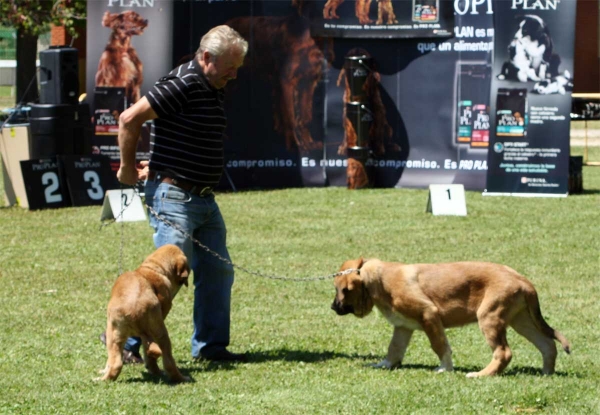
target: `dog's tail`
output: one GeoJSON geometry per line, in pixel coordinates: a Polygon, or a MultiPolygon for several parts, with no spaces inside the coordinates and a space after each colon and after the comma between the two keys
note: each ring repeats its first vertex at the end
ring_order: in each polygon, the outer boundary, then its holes
{"type": "Polygon", "coordinates": [[[571,351],[571,347],[569,342],[564,335],[557,330],[553,329],[545,320],[542,315],[538,297],[536,292],[531,285],[531,289],[526,290],[525,296],[529,311],[535,323],[541,331],[549,337],[554,339],[562,345],[564,351],[569,355],[571,351]]]}

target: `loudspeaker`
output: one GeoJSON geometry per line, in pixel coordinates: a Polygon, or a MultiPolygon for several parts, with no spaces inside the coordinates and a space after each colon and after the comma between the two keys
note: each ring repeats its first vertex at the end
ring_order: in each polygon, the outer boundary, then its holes
{"type": "Polygon", "coordinates": [[[77,49],[65,46],[51,46],[50,48],[39,53],[40,61],[40,104],[65,104],[76,105],[78,102],[79,91],[78,68],[78,53],[77,49]]]}

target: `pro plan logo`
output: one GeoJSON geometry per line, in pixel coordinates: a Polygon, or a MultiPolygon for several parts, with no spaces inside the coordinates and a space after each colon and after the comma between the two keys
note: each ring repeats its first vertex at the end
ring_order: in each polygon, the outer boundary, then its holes
{"type": "Polygon", "coordinates": [[[365,77],[369,74],[368,73],[365,69],[359,68],[354,69],[352,76],[356,78],[359,77],[365,77]]]}
{"type": "Polygon", "coordinates": [[[512,5],[511,9],[534,10],[557,10],[558,5],[560,2],[560,0],[512,0],[512,5]]]}

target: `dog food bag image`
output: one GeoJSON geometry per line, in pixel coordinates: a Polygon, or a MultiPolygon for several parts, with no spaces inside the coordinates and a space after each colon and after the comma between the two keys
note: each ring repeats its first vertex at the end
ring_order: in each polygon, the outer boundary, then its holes
{"type": "Polygon", "coordinates": [[[472,122],[473,112],[472,101],[468,100],[459,100],[457,106],[457,129],[458,129],[456,138],[458,143],[468,143],[471,141],[472,131],[472,122]]]}
{"type": "Polygon", "coordinates": [[[471,143],[475,118],[474,106],[477,105],[480,110],[489,105],[489,88],[486,87],[491,79],[491,67],[484,63],[472,61],[457,61],[455,71],[455,97],[456,101],[455,116],[455,124],[456,122],[454,141],[455,144],[467,144],[471,143]]]}
{"type": "Polygon", "coordinates": [[[481,148],[489,146],[489,130],[490,126],[489,119],[489,106],[482,104],[477,104],[473,106],[472,126],[471,133],[471,147],[481,148]]]}
{"type": "Polygon", "coordinates": [[[519,89],[499,88],[497,94],[496,121],[496,132],[497,136],[504,136],[523,137],[527,134],[526,130],[528,121],[527,118],[527,89],[519,89]]]}
{"type": "Polygon", "coordinates": [[[427,23],[436,22],[439,20],[438,9],[439,11],[439,0],[413,0],[413,11],[412,20],[415,22],[429,22],[427,23]]]}

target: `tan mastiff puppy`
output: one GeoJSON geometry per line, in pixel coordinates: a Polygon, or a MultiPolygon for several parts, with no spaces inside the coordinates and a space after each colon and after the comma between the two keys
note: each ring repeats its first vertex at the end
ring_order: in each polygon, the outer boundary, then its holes
{"type": "Polygon", "coordinates": [[[190,381],[180,373],[173,358],[170,339],[164,321],[172,306],[172,301],[182,285],[188,285],[189,267],[184,253],[175,245],[166,245],[159,248],[145,259],[141,266],[134,271],[126,272],[118,277],[113,286],[107,309],[106,343],[108,358],[101,380],[116,380],[123,366],[122,353],[127,337],[139,335],[142,339],[145,365],[149,372],[157,375],[161,373],[156,360],[162,355],[164,368],[171,381],[176,382],[190,381]]]}
{"type": "Polygon", "coordinates": [[[467,378],[500,374],[510,362],[512,355],[506,339],[508,325],[536,346],[543,356],[543,374],[554,374],[557,350],[554,340],[559,341],[566,352],[570,354],[570,344],[562,334],[548,325],[542,316],[536,291],[532,283],[509,267],[497,264],[482,262],[464,262],[433,264],[408,264],[385,262],[375,259],[345,261],[340,270],[358,270],[335,278],[336,296],[331,308],[339,315],[353,314],[358,317],[365,317],[375,306],[395,328],[386,358],[373,366],[391,369],[400,365],[414,330],[424,330],[441,362],[436,372],[453,371],[452,352],[444,329],[477,322],[493,352],[493,358],[487,367],[478,372],[468,373],[467,378]]]}

